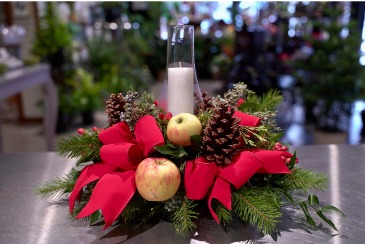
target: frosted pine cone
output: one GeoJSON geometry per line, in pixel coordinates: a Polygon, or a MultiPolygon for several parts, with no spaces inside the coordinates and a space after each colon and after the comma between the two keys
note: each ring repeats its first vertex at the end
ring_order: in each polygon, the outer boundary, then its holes
{"type": "Polygon", "coordinates": [[[111,126],[119,122],[120,122],[120,115],[125,112],[124,106],[125,104],[125,100],[121,92],[116,95],[117,94],[111,94],[109,99],[106,103],[106,111],[108,115],[108,122],[110,126],[111,126]]]}

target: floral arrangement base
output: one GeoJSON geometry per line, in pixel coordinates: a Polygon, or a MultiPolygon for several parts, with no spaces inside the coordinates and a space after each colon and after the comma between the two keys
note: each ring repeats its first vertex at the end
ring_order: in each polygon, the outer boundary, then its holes
{"type": "Polygon", "coordinates": [[[283,100],[278,91],[271,91],[262,96],[258,96],[243,83],[237,83],[222,96],[210,97],[203,93],[203,100],[198,102],[194,114],[182,113],[174,115],[159,108],[158,103],[149,92],[141,95],[132,89],[125,94],[111,94],[106,104],[109,125],[102,129],[94,127],[90,130],[80,128],[77,134],[63,138],[58,142],[57,151],[60,156],[76,159],[76,164],[69,174],[41,186],[36,193],[42,197],[68,194],[70,214],[75,218],[87,218],[91,224],[104,222],[104,229],[112,225],[137,223],[138,229],[154,220],[165,220],[171,223],[178,234],[192,236],[205,212],[217,223],[225,227],[237,224],[236,218],[254,227],[264,234],[278,233],[277,225],[283,214],[283,208],[289,204],[301,209],[308,223],[313,226],[318,226],[312,217],[313,213],[335,230],[338,229],[325,214],[330,211],[345,216],[341,210],[333,206],[321,206],[317,196],[308,192],[312,190],[325,190],[327,179],[326,175],[301,168],[296,153],[290,153],[289,146],[280,144],[281,129],[275,123],[276,107],[283,100]]]}

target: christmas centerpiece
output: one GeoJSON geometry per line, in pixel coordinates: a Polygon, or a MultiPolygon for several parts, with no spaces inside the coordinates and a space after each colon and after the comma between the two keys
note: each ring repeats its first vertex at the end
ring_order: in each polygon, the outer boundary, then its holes
{"type": "Polygon", "coordinates": [[[108,125],[105,129],[93,128],[91,130],[79,129],[78,134],[62,139],[58,142],[58,155],[77,159],[75,167],[68,175],[54,181],[45,183],[38,191],[39,196],[47,196],[59,193],[69,195],[69,206],[71,214],[76,218],[89,218],[91,223],[105,221],[104,229],[115,223],[130,223],[137,219],[144,223],[157,216],[172,223],[178,233],[187,234],[196,228],[194,221],[199,217],[199,206],[206,206],[217,223],[228,225],[234,217],[250,223],[266,234],[277,231],[276,226],[280,219],[282,206],[287,203],[300,206],[309,224],[317,225],[311,216],[310,208],[336,231],[335,225],[324,215],[328,211],[344,214],[334,206],[320,206],[317,196],[311,194],[305,199],[298,193],[307,193],[311,190],[325,190],[326,178],[323,174],[310,171],[300,167],[296,155],[289,152],[289,148],[278,142],[281,133],[275,123],[275,108],[281,97],[277,91],[270,92],[261,97],[246,88],[242,82],[226,92],[224,96],[210,97],[203,93],[204,100],[199,103],[194,115],[189,113],[172,114],[161,110],[151,94],[145,92],[137,101],[138,93],[132,90],[124,94],[112,94],[107,102],[108,125]]]}
{"type": "Polygon", "coordinates": [[[108,117],[108,124],[105,128],[79,129],[77,134],[61,139],[58,143],[57,151],[60,156],[77,159],[75,166],[67,176],[46,183],[38,189],[38,194],[43,197],[58,194],[67,195],[71,214],[75,219],[88,218],[91,224],[103,221],[105,229],[114,224],[147,223],[152,219],[159,219],[171,222],[178,234],[189,235],[197,228],[196,221],[202,217],[201,211],[207,209],[210,215],[217,223],[226,226],[233,222],[234,218],[247,222],[266,234],[277,232],[277,225],[282,215],[281,209],[288,203],[301,208],[309,224],[317,226],[312,216],[312,212],[316,213],[322,220],[336,230],[336,226],[324,214],[329,211],[344,215],[342,211],[333,206],[320,206],[318,196],[309,193],[310,190],[324,190],[327,179],[325,175],[301,168],[296,153],[291,153],[288,147],[279,143],[281,132],[275,122],[276,108],[282,98],[278,91],[272,91],[262,96],[258,96],[243,83],[236,84],[222,96],[211,97],[206,93],[202,94],[198,86],[195,71],[193,43],[193,30],[191,26],[174,26],[169,29],[167,73],[164,89],[168,93],[158,101],[149,93],[140,94],[132,89],[125,93],[111,94],[106,103],[106,110],[108,117]]]}

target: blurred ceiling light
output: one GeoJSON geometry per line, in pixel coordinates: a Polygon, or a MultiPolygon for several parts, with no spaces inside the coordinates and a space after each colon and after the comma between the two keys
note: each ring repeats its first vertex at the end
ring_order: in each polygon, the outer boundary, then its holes
{"type": "Polygon", "coordinates": [[[132,23],[127,22],[125,23],[124,24],[124,28],[126,29],[130,29],[132,25],[130,24],[132,23]]]}
{"type": "Polygon", "coordinates": [[[215,37],[220,38],[224,35],[223,34],[222,31],[218,30],[215,32],[215,37]]]}
{"type": "Polygon", "coordinates": [[[365,56],[362,56],[362,58],[361,56],[359,61],[361,65],[365,65],[365,56]]]}
{"type": "Polygon", "coordinates": [[[202,20],[200,25],[201,31],[201,32],[203,35],[207,35],[209,33],[209,29],[211,25],[210,21],[207,19],[203,19],[205,20],[202,20]]]}
{"type": "Polygon", "coordinates": [[[288,32],[288,36],[290,37],[294,37],[295,35],[295,30],[294,29],[290,29],[288,32]]]}
{"type": "Polygon", "coordinates": [[[181,20],[182,22],[182,23],[186,24],[190,23],[188,22],[190,21],[188,16],[184,16],[184,18],[183,16],[181,20]]]}
{"type": "Polygon", "coordinates": [[[109,24],[109,28],[112,30],[116,30],[118,27],[118,25],[116,23],[112,22],[109,24]]]}
{"type": "Polygon", "coordinates": [[[100,22],[95,22],[95,25],[94,25],[96,29],[101,29],[102,25],[102,23],[100,22]]]}
{"type": "Polygon", "coordinates": [[[132,25],[133,29],[139,29],[140,25],[138,22],[134,22],[132,25]]]}
{"type": "Polygon", "coordinates": [[[277,19],[278,18],[274,15],[270,15],[269,18],[268,18],[270,23],[272,23],[276,21],[277,19]]]}

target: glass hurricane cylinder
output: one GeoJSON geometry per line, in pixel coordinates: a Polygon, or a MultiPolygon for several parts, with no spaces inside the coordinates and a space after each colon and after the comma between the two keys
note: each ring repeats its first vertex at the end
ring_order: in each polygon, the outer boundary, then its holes
{"type": "Polygon", "coordinates": [[[161,96],[162,105],[166,111],[173,113],[171,115],[176,115],[180,113],[189,113],[194,114],[194,110],[198,102],[202,100],[201,92],[199,86],[196,74],[195,66],[194,43],[194,26],[190,25],[175,25],[168,27],[167,59],[166,68],[166,73],[161,96]]]}

